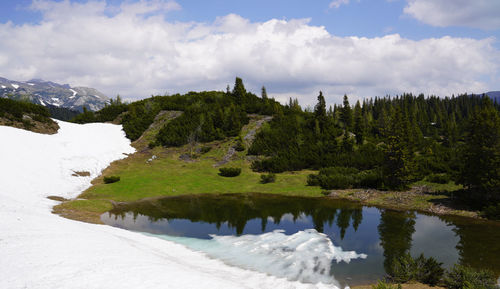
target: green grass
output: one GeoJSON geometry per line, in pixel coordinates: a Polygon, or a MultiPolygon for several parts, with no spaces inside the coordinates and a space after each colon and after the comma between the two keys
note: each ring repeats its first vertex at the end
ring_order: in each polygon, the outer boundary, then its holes
{"type": "Polygon", "coordinates": [[[218,175],[219,169],[212,166],[223,155],[228,146],[224,142],[219,149],[214,149],[198,158],[193,162],[186,162],[178,159],[180,153],[171,151],[167,153],[165,149],[157,148],[151,154],[136,154],[126,159],[115,162],[103,175],[114,175],[122,177],[119,183],[104,184],[101,177],[95,181],[95,185],[82,194],[81,198],[92,199],[108,199],[116,201],[132,201],[144,198],[162,196],[170,196],[188,194],[221,193],[240,193],[255,192],[306,196],[320,196],[321,188],[306,186],[307,175],[312,171],[290,172],[277,175],[276,183],[260,184],[260,173],[253,172],[250,168],[250,162],[246,160],[244,156],[245,152],[237,153],[237,159],[223,166],[232,167],[242,167],[242,175],[232,178],[226,178],[218,175]],[[153,153],[159,157],[150,163],[145,162],[153,153]]]}

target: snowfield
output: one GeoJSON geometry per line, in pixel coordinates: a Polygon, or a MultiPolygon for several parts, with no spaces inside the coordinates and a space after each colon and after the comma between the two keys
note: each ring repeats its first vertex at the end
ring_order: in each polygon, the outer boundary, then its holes
{"type": "Polygon", "coordinates": [[[51,213],[51,207],[58,203],[45,198],[51,195],[73,198],[89,186],[91,179],[99,175],[110,162],[125,157],[124,153],[133,153],[133,149],[119,126],[108,124],[96,124],[78,125],[58,121],[60,129],[56,135],[43,135],[0,125],[0,288],[135,288],[307,288],[337,288],[331,284],[306,284],[226,265],[218,260],[208,258],[205,254],[193,251],[182,245],[159,238],[103,225],[97,225],[69,220],[51,213]],[[71,177],[73,171],[90,171],[91,177],[71,177]]]}

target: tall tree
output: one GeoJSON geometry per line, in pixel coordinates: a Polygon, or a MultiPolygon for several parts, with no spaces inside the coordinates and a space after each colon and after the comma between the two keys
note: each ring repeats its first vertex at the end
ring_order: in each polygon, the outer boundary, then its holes
{"type": "Polygon", "coordinates": [[[235,85],[234,85],[232,94],[235,100],[236,104],[240,105],[245,103],[246,94],[246,90],[243,83],[242,79],[238,77],[236,77],[235,81],[235,85]]]}
{"type": "Polygon", "coordinates": [[[318,98],[318,102],[316,105],[314,109],[314,114],[315,118],[319,125],[320,131],[321,132],[323,132],[325,128],[327,122],[326,103],[325,99],[321,91],[320,91],[317,100],[318,98]]]}
{"type": "Polygon", "coordinates": [[[343,106],[341,112],[341,120],[343,123],[346,130],[347,130],[351,129],[352,125],[352,109],[349,103],[349,101],[347,95],[344,95],[343,104],[343,106]]]}
{"type": "Polygon", "coordinates": [[[265,99],[269,99],[268,98],[267,92],[265,86],[262,86],[261,91],[261,95],[262,99],[267,100],[265,99]]]}
{"type": "Polygon", "coordinates": [[[363,143],[364,137],[364,132],[365,128],[364,127],[365,123],[363,118],[361,106],[359,101],[357,101],[354,110],[354,132],[356,136],[356,142],[359,146],[363,143]]]}
{"type": "Polygon", "coordinates": [[[397,107],[391,119],[389,129],[385,131],[386,135],[386,144],[384,152],[385,156],[383,166],[383,170],[384,184],[391,189],[405,189],[409,181],[411,156],[406,141],[408,132],[402,115],[400,107],[397,107]]]}
{"type": "Polygon", "coordinates": [[[499,113],[493,105],[490,99],[486,97],[483,105],[475,110],[470,120],[467,132],[465,148],[463,156],[464,164],[460,174],[459,182],[469,188],[480,194],[487,199],[493,198],[499,200],[500,198],[500,118],[499,113]]]}

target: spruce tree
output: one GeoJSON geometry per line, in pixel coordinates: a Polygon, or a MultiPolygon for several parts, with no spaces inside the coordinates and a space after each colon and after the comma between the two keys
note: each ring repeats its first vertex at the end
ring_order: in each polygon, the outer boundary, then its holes
{"type": "Polygon", "coordinates": [[[405,128],[406,128],[401,111],[400,107],[397,107],[391,119],[389,129],[385,131],[386,137],[386,144],[384,152],[383,175],[385,187],[386,186],[391,189],[405,189],[409,181],[411,156],[408,149],[408,145],[405,141],[408,133],[405,128]]]}
{"type": "Polygon", "coordinates": [[[365,132],[364,123],[361,106],[359,101],[357,101],[355,106],[354,113],[354,131],[356,138],[356,142],[359,146],[363,143],[364,137],[364,130],[365,132]]]}
{"type": "Polygon", "coordinates": [[[242,79],[236,76],[235,83],[232,94],[235,100],[236,104],[241,105],[245,103],[246,94],[246,90],[243,83],[242,79]]]}
{"type": "Polygon", "coordinates": [[[464,165],[461,170],[460,175],[459,182],[476,193],[482,194],[477,197],[500,200],[500,116],[489,98],[486,98],[483,105],[475,110],[470,120],[466,136],[466,140],[465,149],[463,155],[464,165]]]}
{"type": "Polygon", "coordinates": [[[351,129],[352,125],[352,110],[349,103],[347,95],[344,95],[343,104],[343,106],[341,112],[341,121],[343,122],[345,130],[346,129],[347,130],[351,129]]]}

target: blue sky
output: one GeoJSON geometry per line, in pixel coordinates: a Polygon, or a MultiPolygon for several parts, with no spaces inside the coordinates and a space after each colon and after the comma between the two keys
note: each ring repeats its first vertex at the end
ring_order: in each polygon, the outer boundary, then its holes
{"type": "MultiPolygon", "coordinates": [[[[184,21],[213,22],[217,17],[233,13],[253,21],[263,22],[274,18],[278,19],[311,18],[311,25],[324,26],[331,34],[342,36],[378,37],[393,33],[398,33],[404,37],[416,40],[433,37],[441,37],[446,36],[479,38],[494,37],[500,40],[500,28],[487,30],[453,25],[448,27],[437,27],[422,23],[412,17],[405,15],[403,11],[407,4],[405,0],[356,0],[341,5],[337,8],[329,8],[330,0],[316,0],[312,1],[300,0],[254,0],[250,1],[240,0],[209,0],[205,1],[193,0],[176,1],[183,8],[179,10],[170,12],[166,17],[171,20],[184,21]]],[[[35,23],[42,20],[41,12],[30,10],[32,0],[1,0],[0,22],[11,21],[16,24],[35,23]]],[[[140,2],[138,1],[107,0],[108,5],[118,5],[124,2],[140,2]]],[[[88,0],[75,0],[71,2],[84,3],[88,0]]]]}
{"type": "MultiPolygon", "coordinates": [[[[257,0],[251,1],[231,0],[194,1],[140,0],[136,1],[104,0],[98,1],[74,0],[0,0],[0,33],[21,39],[34,47],[46,46],[50,54],[42,55],[23,46],[21,53],[10,44],[0,44],[0,65],[3,57],[4,67],[0,66],[0,76],[22,80],[33,76],[78,85],[95,86],[108,94],[121,93],[136,98],[167,91],[174,92],[188,90],[196,83],[196,89],[215,89],[231,82],[234,74],[246,77],[250,87],[256,89],[264,84],[277,98],[298,97],[310,103],[308,95],[320,89],[330,92],[330,102],[337,102],[344,93],[360,97],[399,93],[404,91],[445,94],[479,90],[499,89],[500,43],[500,1],[494,0],[465,1],[459,0],[257,0]],[[136,90],[130,87],[130,72],[119,80],[114,69],[109,68],[109,75],[99,71],[99,78],[93,78],[95,66],[88,63],[105,57],[117,70],[126,66],[123,55],[131,59],[142,52],[149,57],[136,60],[144,65],[142,74],[144,86],[136,90]],[[150,44],[127,51],[107,42],[105,33],[110,33],[109,37],[115,37],[114,29],[121,32],[127,28],[133,40],[143,43],[152,30],[165,37],[165,41],[176,47],[190,44],[182,51],[172,50],[156,51],[150,44]],[[79,29],[78,24],[87,28],[86,21],[90,30],[97,32],[102,50],[92,46],[75,48],[67,46],[66,39],[79,36],[76,41],[93,36],[79,29]],[[250,49],[246,55],[230,48],[236,46],[232,41],[248,41],[257,47],[264,45],[270,49],[261,55],[250,49]],[[313,70],[327,72],[336,65],[348,71],[345,76],[324,77],[313,70]],[[266,56],[273,63],[262,72],[245,58],[262,59],[266,56]],[[88,58],[82,67],[62,61],[71,53],[88,58]],[[210,54],[201,55],[199,50],[227,51],[215,62],[210,60],[210,54]],[[363,73],[363,62],[369,72],[385,71],[386,78],[377,76],[373,79],[363,73]],[[192,62],[206,68],[204,72],[190,77],[193,68],[187,64],[192,62]],[[284,69],[288,64],[284,53],[289,54],[295,62],[292,69],[284,69]],[[185,55],[183,62],[172,62],[171,56],[185,55]],[[293,34],[281,33],[276,28],[284,25],[293,34]],[[49,48],[55,45],[64,47],[59,55],[49,48]],[[223,33],[229,40],[214,42],[214,38],[223,33]],[[182,35],[199,34],[197,41],[182,35]],[[68,23],[74,30],[59,27],[68,23]],[[294,22],[294,19],[309,19],[309,21],[294,22]],[[34,37],[47,32],[46,38],[34,37]],[[283,51],[277,39],[283,40],[283,51]],[[284,63],[274,61],[282,56],[284,63]],[[233,31],[230,27],[238,27],[241,31],[233,31]],[[184,75],[172,77],[171,72],[184,75]],[[414,74],[408,73],[408,69],[416,70],[414,74]],[[429,65],[429,72],[422,71],[429,65]],[[385,64],[393,70],[384,69],[385,64]],[[475,68],[468,72],[467,66],[475,68]],[[296,44],[303,41],[304,46],[296,44]]],[[[116,39],[126,46],[129,38],[116,39]]],[[[159,46],[163,42],[155,37],[159,46]]]]}

